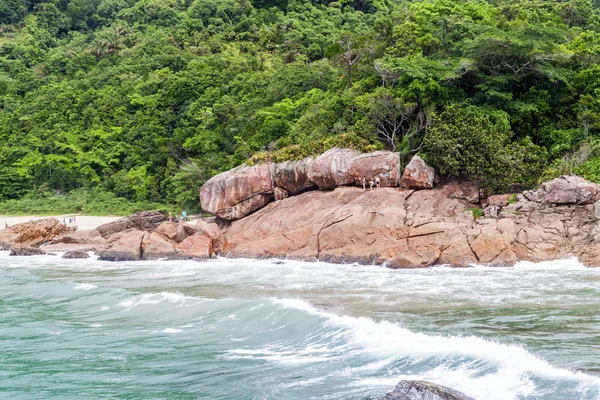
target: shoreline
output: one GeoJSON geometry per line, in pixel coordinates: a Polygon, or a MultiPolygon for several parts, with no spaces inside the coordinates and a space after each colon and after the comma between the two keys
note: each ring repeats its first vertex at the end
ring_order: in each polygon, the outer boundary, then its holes
{"type": "Polygon", "coordinates": [[[122,218],[121,216],[94,216],[88,215],[66,214],[61,215],[30,215],[16,216],[0,215],[0,231],[5,229],[5,225],[7,222],[10,226],[18,224],[37,220],[45,218],[55,218],[62,223],[63,217],[67,218],[74,215],[76,216],[76,222],[68,224],[68,220],[65,225],[71,227],[77,227],[77,230],[92,230],[103,224],[115,221],[116,220],[122,218]]]}

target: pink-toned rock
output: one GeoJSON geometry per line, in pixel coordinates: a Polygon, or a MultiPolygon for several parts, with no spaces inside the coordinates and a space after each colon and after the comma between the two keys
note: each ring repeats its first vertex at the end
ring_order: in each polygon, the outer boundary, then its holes
{"type": "Polygon", "coordinates": [[[175,245],[160,234],[155,231],[149,234],[146,234],[143,239],[141,244],[142,260],[154,260],[168,258],[175,256],[175,245]]]}
{"type": "Polygon", "coordinates": [[[74,229],[67,226],[61,223],[55,218],[44,218],[19,224],[13,225],[0,231],[0,242],[8,244],[14,244],[37,247],[44,243],[49,242],[57,236],[74,233],[74,229]]]}
{"type": "Polygon", "coordinates": [[[160,235],[169,240],[173,242],[178,243],[182,242],[188,235],[185,225],[181,223],[167,221],[163,223],[155,229],[153,233],[160,235]]]}
{"type": "Polygon", "coordinates": [[[317,157],[314,162],[310,165],[308,176],[312,182],[316,183],[319,188],[323,190],[332,190],[339,186],[353,184],[355,180],[349,171],[351,163],[358,154],[355,150],[347,149],[333,148],[317,157]]]}
{"type": "Polygon", "coordinates": [[[274,170],[274,184],[275,186],[284,190],[291,195],[298,193],[304,190],[315,186],[314,182],[309,179],[309,170],[314,161],[313,157],[308,157],[304,159],[296,161],[288,161],[276,164],[274,170]]]}
{"type": "Polygon", "coordinates": [[[278,201],[283,200],[283,199],[288,197],[288,192],[281,188],[277,187],[274,190],[274,197],[276,201],[278,201]]]}
{"type": "Polygon", "coordinates": [[[13,246],[9,255],[10,256],[27,256],[44,255],[48,254],[45,251],[39,248],[28,246],[20,245],[16,245],[14,246],[13,246]]]}
{"type": "Polygon", "coordinates": [[[262,207],[273,197],[273,175],[274,163],[251,166],[244,165],[222,173],[212,178],[203,185],[200,192],[201,205],[204,210],[226,220],[233,220],[241,218],[262,207]]]}
{"type": "Polygon", "coordinates": [[[447,197],[461,200],[465,200],[473,204],[478,204],[480,201],[479,190],[479,186],[472,182],[463,181],[465,182],[450,182],[446,184],[439,188],[447,197]]]}
{"type": "Polygon", "coordinates": [[[435,170],[417,155],[415,155],[405,169],[400,182],[400,186],[411,189],[430,189],[434,187],[435,174],[435,170]]]}
{"type": "Polygon", "coordinates": [[[129,230],[131,231],[121,232],[116,234],[110,238],[107,245],[108,247],[101,252],[99,259],[107,261],[136,261],[141,259],[142,255],[142,240],[147,233],[145,231],[135,230],[129,230]]]}
{"type": "Polygon", "coordinates": [[[578,176],[562,176],[548,182],[543,183],[539,189],[535,191],[526,191],[522,193],[527,199],[538,203],[553,204],[591,204],[598,200],[598,185],[588,181],[578,176]]]}
{"type": "Polygon", "coordinates": [[[196,230],[198,235],[204,235],[208,236],[211,240],[212,244],[212,250],[215,254],[219,254],[222,251],[225,244],[225,239],[221,231],[216,223],[208,220],[201,220],[203,219],[197,221],[196,226],[196,230]]]}
{"type": "Polygon", "coordinates": [[[195,234],[187,238],[182,242],[176,246],[177,252],[191,257],[204,259],[212,257],[213,253],[212,243],[212,239],[208,235],[202,234],[195,234]]]}
{"type": "Polygon", "coordinates": [[[493,195],[488,197],[487,200],[487,205],[490,206],[504,207],[508,205],[509,203],[508,195],[506,194],[501,194],[499,195],[493,195]]]}
{"type": "Polygon", "coordinates": [[[157,228],[160,224],[166,220],[165,215],[161,212],[144,211],[137,213],[128,216],[111,222],[106,224],[100,225],[97,229],[102,237],[106,239],[115,234],[129,229],[135,229],[150,232],[157,228]]]}
{"type": "Polygon", "coordinates": [[[349,173],[357,186],[362,186],[361,180],[364,176],[367,182],[371,179],[379,178],[382,187],[397,187],[399,176],[399,169],[400,161],[398,153],[386,151],[378,151],[376,152],[362,154],[354,158],[351,162],[349,169],[349,173]]]}

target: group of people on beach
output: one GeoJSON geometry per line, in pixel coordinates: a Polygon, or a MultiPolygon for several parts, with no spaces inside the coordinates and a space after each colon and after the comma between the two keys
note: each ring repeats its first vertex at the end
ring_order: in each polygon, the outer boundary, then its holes
{"type": "Polygon", "coordinates": [[[76,223],[76,216],[74,215],[70,216],[66,216],[68,217],[63,216],[62,219],[62,223],[66,225],[68,220],[68,224],[76,223]]]}
{"type": "MultiPolygon", "coordinates": [[[[375,180],[372,178],[369,179],[369,183],[370,189],[372,192],[375,185],[376,189],[380,189],[381,185],[380,178],[376,176],[375,180]]],[[[366,187],[367,181],[366,177],[363,176],[361,179],[361,182],[364,190],[366,191],[367,189],[366,187]]]]}

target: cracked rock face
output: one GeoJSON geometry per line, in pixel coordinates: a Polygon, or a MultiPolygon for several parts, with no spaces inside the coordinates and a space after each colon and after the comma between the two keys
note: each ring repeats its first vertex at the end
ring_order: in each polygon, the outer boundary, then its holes
{"type": "Polygon", "coordinates": [[[512,265],[520,260],[536,262],[576,256],[588,266],[600,266],[600,229],[598,225],[600,204],[586,204],[542,203],[528,200],[525,196],[518,196],[517,202],[497,209],[492,217],[484,217],[474,220],[471,203],[448,194],[454,193],[442,187],[430,190],[415,190],[388,188],[364,192],[361,188],[341,187],[329,192],[314,191],[290,197],[269,205],[242,220],[235,221],[223,231],[225,239],[224,254],[261,258],[278,257],[336,262],[352,262],[384,264],[391,268],[423,267],[439,264],[462,266],[478,263],[497,265],[512,265]]]}
{"type": "Polygon", "coordinates": [[[215,176],[203,185],[200,192],[200,197],[202,209],[226,220],[233,220],[241,218],[262,207],[269,202],[273,195],[274,190],[273,177],[274,163],[251,166],[243,165],[215,176]]]}

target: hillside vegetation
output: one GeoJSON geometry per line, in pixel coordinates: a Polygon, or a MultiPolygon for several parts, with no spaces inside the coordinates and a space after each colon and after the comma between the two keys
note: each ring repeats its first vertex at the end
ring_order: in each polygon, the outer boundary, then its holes
{"type": "Polygon", "coordinates": [[[384,148],[400,152],[405,161],[417,151],[443,175],[478,179],[497,192],[515,184],[533,186],[541,179],[573,171],[600,182],[600,36],[600,12],[593,0],[513,0],[343,0],[337,1],[261,0],[0,0],[0,201],[11,200],[14,209],[21,201],[61,197],[73,191],[77,199],[103,197],[116,202],[177,204],[181,207],[198,208],[198,188],[212,175],[242,163],[296,158],[338,145],[350,145],[361,150],[384,148]]]}

